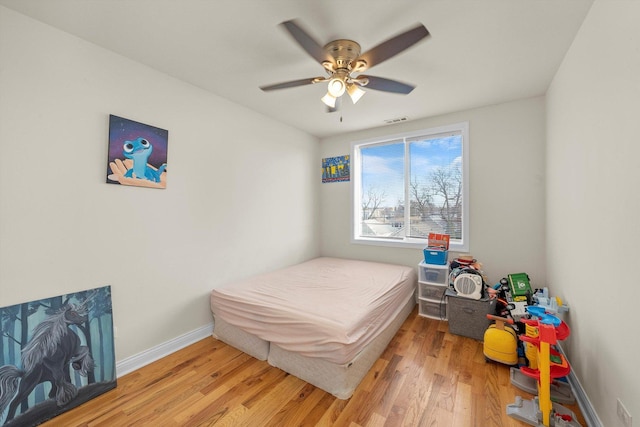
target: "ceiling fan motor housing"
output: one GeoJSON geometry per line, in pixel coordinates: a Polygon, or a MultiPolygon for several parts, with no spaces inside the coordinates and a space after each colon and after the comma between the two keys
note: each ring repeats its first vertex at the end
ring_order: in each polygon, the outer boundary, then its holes
{"type": "Polygon", "coordinates": [[[360,56],[361,48],[357,42],[351,40],[339,39],[330,42],[325,45],[324,49],[335,61],[335,65],[336,69],[350,69],[349,66],[351,62],[360,56]]]}

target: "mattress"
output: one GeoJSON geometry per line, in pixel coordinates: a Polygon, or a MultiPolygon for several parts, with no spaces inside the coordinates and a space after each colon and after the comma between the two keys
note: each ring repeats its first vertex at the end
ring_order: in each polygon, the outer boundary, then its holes
{"type": "Polygon", "coordinates": [[[318,358],[336,364],[345,364],[349,362],[399,315],[408,300],[414,298],[416,279],[415,270],[411,267],[382,263],[322,257],[289,267],[218,287],[211,292],[211,308],[216,318],[276,345],[281,349],[308,357],[318,358]]]}

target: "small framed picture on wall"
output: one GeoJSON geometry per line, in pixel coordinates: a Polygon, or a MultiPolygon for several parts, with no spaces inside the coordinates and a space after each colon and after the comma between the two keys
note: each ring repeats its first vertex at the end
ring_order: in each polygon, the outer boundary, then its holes
{"type": "Polygon", "coordinates": [[[350,181],[350,155],[343,155],[345,156],[331,157],[322,159],[322,183],[339,182],[350,181]]]}
{"type": "Polygon", "coordinates": [[[109,145],[107,175],[106,182],[112,184],[156,188],[166,188],[167,180],[167,165],[168,131],[163,129],[113,115],[109,115],[109,145]]]}

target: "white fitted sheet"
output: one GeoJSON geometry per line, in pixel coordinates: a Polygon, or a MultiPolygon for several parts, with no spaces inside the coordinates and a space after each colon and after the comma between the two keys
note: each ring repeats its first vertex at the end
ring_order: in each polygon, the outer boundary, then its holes
{"type": "Polygon", "coordinates": [[[322,257],[290,267],[259,275],[214,289],[211,293],[211,308],[216,318],[220,317],[226,322],[286,350],[298,353],[307,357],[317,357],[333,363],[342,364],[349,362],[369,343],[392,322],[409,299],[414,297],[417,279],[415,270],[411,267],[390,264],[322,257]]]}

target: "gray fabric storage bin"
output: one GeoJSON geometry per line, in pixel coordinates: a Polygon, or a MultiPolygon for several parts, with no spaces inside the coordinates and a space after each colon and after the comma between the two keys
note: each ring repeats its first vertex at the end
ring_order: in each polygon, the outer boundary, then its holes
{"type": "Polygon", "coordinates": [[[449,332],[453,334],[464,336],[478,340],[483,341],[485,331],[492,322],[485,316],[488,314],[495,314],[495,310],[496,300],[485,298],[478,300],[474,300],[469,298],[458,296],[456,292],[452,290],[447,290],[446,294],[448,302],[448,320],[449,332]]]}

